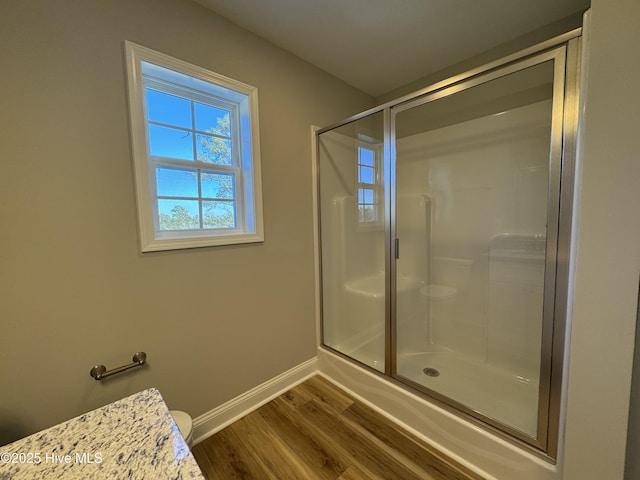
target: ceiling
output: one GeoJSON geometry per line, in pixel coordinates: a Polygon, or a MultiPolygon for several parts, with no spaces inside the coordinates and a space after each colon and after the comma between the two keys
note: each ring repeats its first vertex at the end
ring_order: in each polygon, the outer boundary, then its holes
{"type": "Polygon", "coordinates": [[[587,8],[590,0],[195,0],[227,19],[375,97],[419,79],[446,67],[587,8]]]}

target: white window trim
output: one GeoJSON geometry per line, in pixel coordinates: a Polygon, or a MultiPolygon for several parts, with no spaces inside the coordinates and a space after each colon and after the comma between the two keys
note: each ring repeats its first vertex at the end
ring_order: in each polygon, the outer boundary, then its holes
{"type": "Polygon", "coordinates": [[[262,242],[264,241],[258,120],[258,93],[256,88],[183,61],[125,40],[125,52],[127,65],[130,124],[138,216],[140,247],[143,252],[262,242]],[[193,87],[198,90],[205,90],[208,84],[214,84],[224,89],[229,89],[224,93],[232,100],[243,100],[249,104],[245,106],[249,116],[238,120],[243,123],[243,131],[250,131],[250,135],[240,139],[242,169],[243,173],[238,180],[243,182],[244,197],[238,200],[238,215],[244,217],[246,209],[241,204],[246,201],[251,202],[248,209],[253,211],[253,222],[247,217],[244,227],[249,231],[238,229],[224,230],[192,230],[161,232],[155,226],[155,186],[150,172],[151,158],[147,150],[148,144],[142,66],[142,62],[152,63],[193,77],[193,87]],[[241,93],[237,99],[232,98],[235,91],[241,93]],[[251,176],[244,174],[250,170],[251,176]]]}

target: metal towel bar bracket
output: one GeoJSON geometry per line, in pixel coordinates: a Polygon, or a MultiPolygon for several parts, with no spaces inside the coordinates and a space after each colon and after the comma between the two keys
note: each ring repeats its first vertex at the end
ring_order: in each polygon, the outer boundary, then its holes
{"type": "Polygon", "coordinates": [[[116,368],[108,371],[104,365],[96,365],[91,369],[90,374],[94,379],[98,381],[109,376],[123,372],[132,368],[144,365],[146,361],[146,352],[136,352],[133,356],[133,363],[116,368]]]}

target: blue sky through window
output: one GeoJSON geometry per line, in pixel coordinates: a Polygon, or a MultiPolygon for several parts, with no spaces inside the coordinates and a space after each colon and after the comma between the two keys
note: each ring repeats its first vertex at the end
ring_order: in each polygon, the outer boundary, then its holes
{"type": "Polygon", "coordinates": [[[184,170],[164,168],[156,168],[157,190],[158,196],[169,197],[198,197],[198,183],[196,170],[184,170]]]}
{"type": "Polygon", "coordinates": [[[192,134],[188,131],[149,124],[149,131],[150,153],[155,156],[160,156],[185,160],[194,160],[192,134]]]}
{"type": "Polygon", "coordinates": [[[369,148],[359,147],[359,164],[364,165],[371,167],[375,167],[375,152],[369,148]]]}
{"type": "Polygon", "coordinates": [[[376,222],[378,218],[377,215],[377,202],[375,186],[377,181],[376,153],[374,149],[362,146],[358,146],[358,153],[357,177],[358,185],[358,208],[359,222],[363,224],[376,222]]]}
{"type": "Polygon", "coordinates": [[[190,129],[192,127],[191,112],[191,100],[161,92],[148,88],[146,89],[147,105],[147,113],[149,121],[172,125],[190,129]]]}

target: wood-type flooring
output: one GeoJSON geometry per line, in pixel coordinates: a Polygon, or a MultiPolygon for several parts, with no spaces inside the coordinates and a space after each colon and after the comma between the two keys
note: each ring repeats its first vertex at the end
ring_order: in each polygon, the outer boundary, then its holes
{"type": "Polygon", "coordinates": [[[353,398],[320,376],[314,376],[193,447],[193,453],[207,480],[251,479],[258,480],[281,480],[288,479],[311,480],[410,480],[417,479],[440,480],[483,480],[479,476],[441,454],[410,433],[402,429],[359,401],[353,398]]]}

